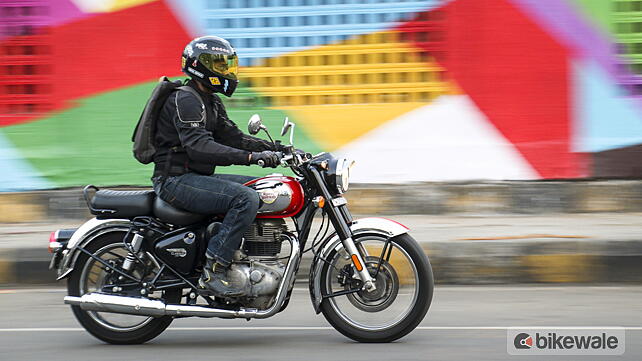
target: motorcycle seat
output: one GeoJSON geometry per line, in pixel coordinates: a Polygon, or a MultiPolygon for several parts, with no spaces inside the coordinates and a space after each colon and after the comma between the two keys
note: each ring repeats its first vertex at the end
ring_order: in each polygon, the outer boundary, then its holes
{"type": "Polygon", "coordinates": [[[154,190],[132,191],[98,190],[90,201],[90,212],[100,218],[132,218],[138,216],[142,216],[151,215],[153,202],[155,198],[154,190]]]}
{"type": "Polygon", "coordinates": [[[131,191],[101,190],[97,190],[89,203],[91,213],[95,215],[99,219],[107,219],[111,218],[122,219],[131,219],[138,216],[154,216],[163,222],[178,226],[183,226],[193,224],[202,221],[208,217],[208,215],[192,213],[175,207],[157,197],[153,190],[131,191]]]}
{"type": "Polygon", "coordinates": [[[153,203],[153,212],[154,216],[163,222],[178,226],[184,226],[196,223],[204,220],[209,216],[202,214],[192,213],[175,207],[164,201],[160,197],[156,197],[153,203]]]}

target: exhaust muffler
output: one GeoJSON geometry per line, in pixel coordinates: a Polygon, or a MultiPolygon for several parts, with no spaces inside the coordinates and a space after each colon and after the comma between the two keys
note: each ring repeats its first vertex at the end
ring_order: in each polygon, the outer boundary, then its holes
{"type": "Polygon", "coordinates": [[[212,317],[227,318],[250,318],[256,316],[257,309],[245,309],[233,310],[217,309],[199,306],[179,305],[166,304],[162,301],[143,298],[120,296],[97,293],[89,293],[81,297],[71,296],[64,297],[64,303],[81,307],[82,310],[90,311],[105,312],[155,317],[168,316],[201,317],[212,318],[212,317]]]}

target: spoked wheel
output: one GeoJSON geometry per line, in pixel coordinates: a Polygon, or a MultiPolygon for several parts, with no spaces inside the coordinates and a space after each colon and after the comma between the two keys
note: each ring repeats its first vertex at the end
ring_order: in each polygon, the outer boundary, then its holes
{"type": "MultiPolygon", "coordinates": [[[[156,317],[141,316],[83,310],[78,306],[72,306],[73,314],[87,331],[99,339],[109,343],[118,344],[136,344],[145,342],[154,338],[164,331],[173,322],[170,316],[156,317]]],[[[81,296],[88,293],[97,292],[102,292],[105,285],[113,285],[132,281],[125,279],[119,279],[119,275],[88,255],[82,254],[78,259],[74,270],[68,282],[68,294],[74,296],[81,296]]],[[[95,256],[110,264],[121,267],[129,251],[122,242],[125,232],[113,232],[101,236],[93,241],[86,249],[95,256]]],[[[134,277],[151,280],[159,269],[159,265],[151,255],[147,254],[140,259],[144,262],[136,262],[130,274],[134,277]]],[[[181,293],[180,289],[151,295],[152,297],[164,299],[168,303],[175,303],[180,301],[181,293]]]]}
{"type": "Polygon", "coordinates": [[[392,238],[386,247],[386,238],[376,235],[365,235],[354,240],[362,254],[368,270],[374,278],[376,290],[368,291],[362,288],[362,283],[351,261],[350,255],[342,248],[331,253],[322,269],[321,276],[321,288],[324,295],[338,295],[322,300],[321,311],[333,327],[346,336],[361,342],[390,342],[402,337],[412,331],[423,319],[431,303],[434,284],[431,266],[424,252],[410,235],[406,234],[392,238]]]}

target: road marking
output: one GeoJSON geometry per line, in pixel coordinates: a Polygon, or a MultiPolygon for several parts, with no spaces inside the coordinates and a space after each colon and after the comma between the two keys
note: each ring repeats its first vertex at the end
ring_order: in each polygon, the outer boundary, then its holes
{"type": "Polygon", "coordinates": [[[533,285],[511,286],[495,286],[473,285],[466,286],[446,285],[435,285],[435,292],[485,292],[508,291],[559,291],[561,290],[574,292],[580,290],[597,290],[608,291],[627,290],[638,291],[642,288],[639,286],[563,286],[537,286],[533,285]]]}
{"type": "Polygon", "coordinates": [[[30,293],[66,293],[68,289],[64,288],[21,288],[17,289],[0,289],[0,294],[9,294],[30,293]]]}
{"type": "MultiPolygon", "coordinates": [[[[445,285],[435,285],[435,292],[457,292],[468,291],[477,292],[516,291],[550,291],[565,290],[569,291],[586,290],[628,290],[637,291],[642,289],[640,286],[554,286],[532,286],[528,285],[518,286],[495,286],[475,285],[467,286],[445,285]]],[[[0,294],[35,293],[67,293],[67,288],[29,288],[7,289],[0,289],[0,294]]],[[[295,286],[293,290],[296,292],[309,292],[309,287],[303,287],[295,286]]]]}
{"type": "MultiPolygon", "coordinates": [[[[166,331],[256,331],[306,331],[333,330],[333,328],[328,326],[276,326],[254,327],[244,327],[169,327],[166,331]]],[[[431,330],[450,330],[454,331],[465,330],[472,330],[476,331],[483,330],[504,330],[516,328],[513,326],[508,327],[504,326],[420,326],[415,330],[433,331],[431,330]]],[[[642,327],[622,327],[606,326],[602,327],[596,326],[587,327],[537,326],[521,326],[517,328],[529,329],[554,329],[593,330],[622,329],[630,331],[641,331],[642,327]]],[[[78,332],[85,331],[83,328],[0,328],[0,332],[78,332]]]]}

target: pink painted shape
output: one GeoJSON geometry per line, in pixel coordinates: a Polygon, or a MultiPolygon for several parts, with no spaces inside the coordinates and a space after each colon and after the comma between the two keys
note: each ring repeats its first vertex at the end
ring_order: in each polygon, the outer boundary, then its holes
{"type": "Polygon", "coordinates": [[[82,12],[71,0],[49,0],[48,2],[50,6],[51,16],[51,21],[50,26],[54,26],[88,16],[90,14],[82,12]]]}
{"type": "MultiPolygon", "coordinates": [[[[48,8],[48,13],[40,16],[31,16],[27,17],[19,16],[11,16],[0,18],[0,24],[4,21],[8,23],[19,24],[23,23],[38,27],[52,27],[79,19],[90,15],[83,12],[70,0],[51,0],[44,2],[48,8]]],[[[3,1],[2,4],[6,6],[14,4],[23,5],[23,3],[14,1],[3,1]]],[[[0,31],[0,41],[8,37],[3,31],[0,31]]],[[[34,1],[34,5],[38,5],[38,3],[34,1]]]]}

